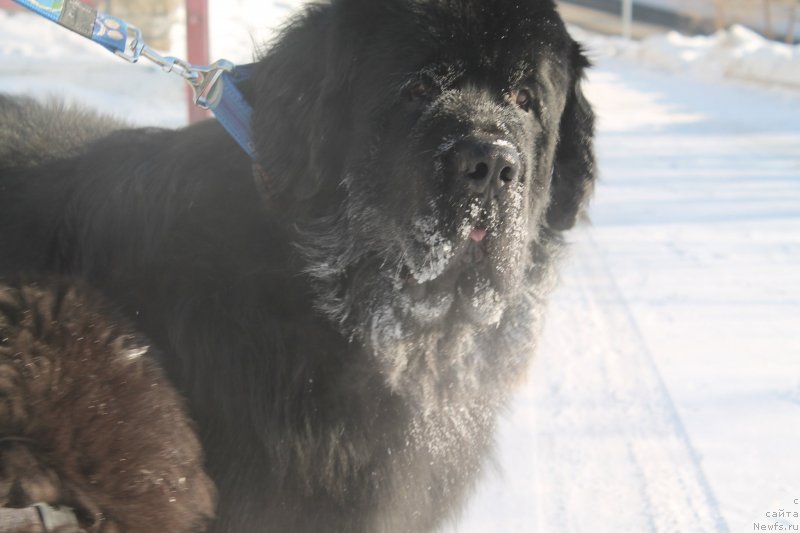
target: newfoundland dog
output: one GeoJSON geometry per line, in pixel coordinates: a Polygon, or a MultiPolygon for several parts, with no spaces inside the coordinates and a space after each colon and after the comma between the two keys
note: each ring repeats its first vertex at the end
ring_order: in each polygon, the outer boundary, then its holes
{"type": "MultiPolygon", "coordinates": [[[[14,130],[0,173],[0,270],[9,275],[59,273],[84,279],[122,309],[162,352],[161,364],[188,402],[220,497],[213,531],[407,532],[432,530],[457,514],[487,460],[496,419],[531,358],[564,232],[579,219],[593,187],[593,114],[579,87],[587,61],[566,31],[551,0],[334,0],[307,8],[286,29],[255,67],[243,90],[254,108],[253,128],[258,160],[252,162],[214,120],[177,130],[123,129],[84,144],[62,133],[59,124],[79,123],[77,138],[91,137],[87,123],[63,109],[40,121],[30,103],[5,100],[0,117],[29,116],[23,124],[6,119],[1,128],[14,130]]],[[[108,129],[108,123],[95,118],[89,128],[108,129]]],[[[162,428],[141,426],[148,439],[162,428]]]]}

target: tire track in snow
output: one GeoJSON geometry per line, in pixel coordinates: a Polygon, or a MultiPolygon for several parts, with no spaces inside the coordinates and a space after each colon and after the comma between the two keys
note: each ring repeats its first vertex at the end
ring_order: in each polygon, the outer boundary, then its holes
{"type": "Polygon", "coordinates": [[[588,230],[577,232],[561,287],[553,296],[539,356],[533,367],[527,401],[533,404],[529,420],[533,429],[538,532],[728,532],[727,527],[679,417],[634,318],[588,230]]]}

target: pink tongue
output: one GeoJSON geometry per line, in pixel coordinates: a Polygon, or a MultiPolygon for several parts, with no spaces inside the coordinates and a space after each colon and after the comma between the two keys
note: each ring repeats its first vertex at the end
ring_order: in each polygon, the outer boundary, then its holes
{"type": "Polygon", "coordinates": [[[475,242],[481,242],[485,237],[487,233],[486,229],[479,228],[475,228],[470,232],[469,238],[475,242]]]}

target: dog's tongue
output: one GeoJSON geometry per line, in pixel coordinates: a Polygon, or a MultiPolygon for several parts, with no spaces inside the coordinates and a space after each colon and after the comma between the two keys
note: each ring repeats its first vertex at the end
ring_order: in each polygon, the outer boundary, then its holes
{"type": "Polygon", "coordinates": [[[475,227],[471,232],[469,236],[470,239],[475,242],[481,242],[485,237],[487,233],[487,229],[475,227]]]}

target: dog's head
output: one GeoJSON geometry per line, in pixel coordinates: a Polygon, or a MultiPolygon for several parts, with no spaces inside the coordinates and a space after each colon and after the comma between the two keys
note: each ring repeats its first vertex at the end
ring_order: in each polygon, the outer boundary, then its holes
{"type": "Polygon", "coordinates": [[[362,302],[391,302],[393,318],[424,327],[458,315],[477,325],[497,324],[508,302],[519,292],[532,262],[530,247],[542,231],[563,231],[575,224],[591,191],[594,175],[592,146],[593,114],[579,87],[586,62],[577,44],[568,36],[551,0],[335,0],[329,5],[313,7],[291,24],[262,62],[254,82],[256,139],[262,165],[274,181],[267,188],[277,204],[296,204],[297,225],[309,236],[304,247],[312,276],[326,287],[319,303],[336,319],[344,321],[355,312],[363,321],[382,310],[362,302]]]}

